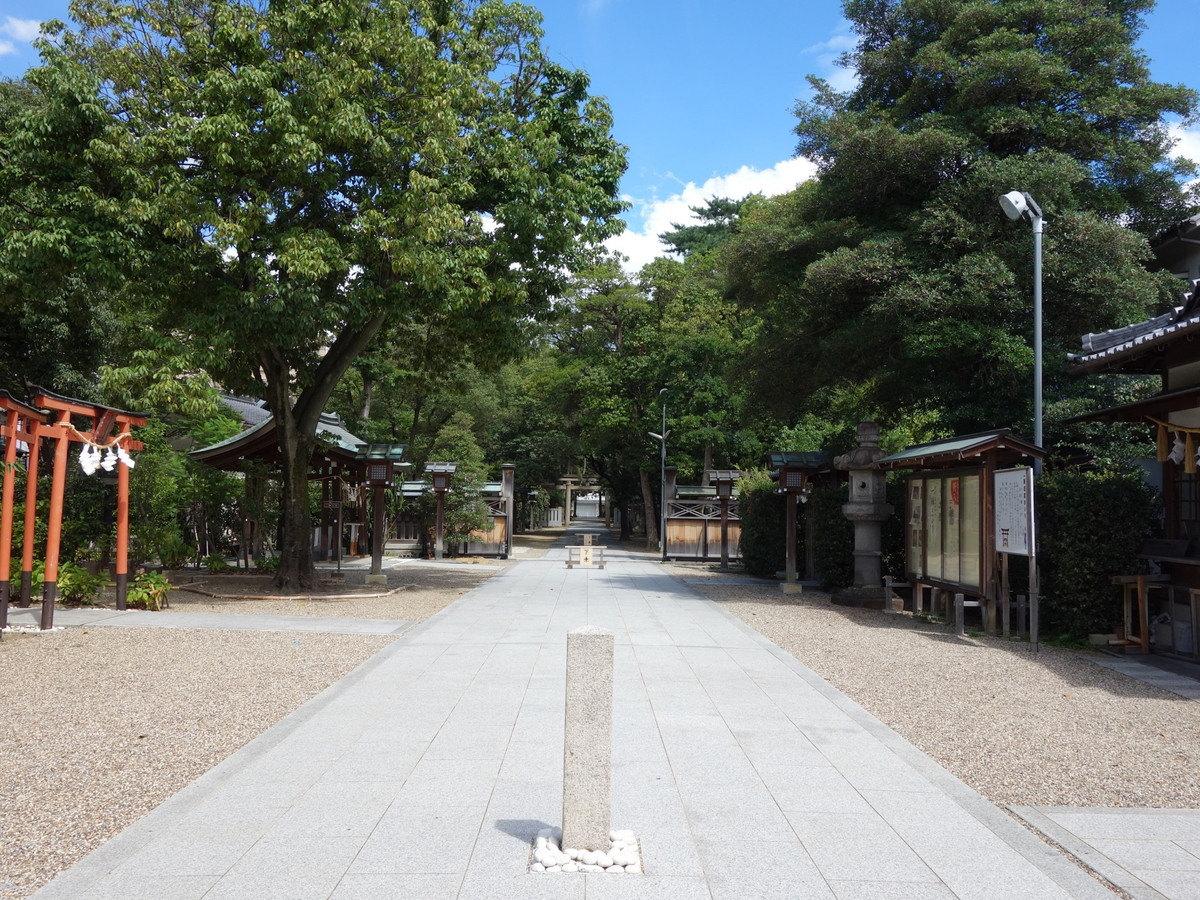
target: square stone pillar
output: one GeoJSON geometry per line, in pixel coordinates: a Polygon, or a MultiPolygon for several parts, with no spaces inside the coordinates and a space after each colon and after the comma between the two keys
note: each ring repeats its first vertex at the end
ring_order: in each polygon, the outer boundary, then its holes
{"type": "Polygon", "coordinates": [[[608,850],[611,825],[611,770],[614,638],[612,631],[592,626],[568,632],[567,639],[563,819],[563,848],[602,851],[608,850]]]}

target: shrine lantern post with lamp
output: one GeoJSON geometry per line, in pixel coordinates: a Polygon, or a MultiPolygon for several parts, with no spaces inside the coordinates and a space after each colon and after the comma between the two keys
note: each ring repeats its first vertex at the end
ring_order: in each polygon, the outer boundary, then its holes
{"type": "Polygon", "coordinates": [[[430,475],[437,502],[436,511],[435,538],[434,552],[436,561],[443,559],[444,553],[445,509],[445,497],[451,488],[451,478],[457,469],[457,464],[449,462],[433,462],[426,465],[426,473],[430,475]]]}
{"type": "Polygon", "coordinates": [[[710,482],[714,484],[721,511],[721,558],[720,567],[721,571],[727,571],[729,567],[728,536],[728,519],[729,503],[733,496],[734,483],[740,476],[740,472],[735,470],[712,470],[709,474],[710,482]]]}
{"type": "MultiPolygon", "coordinates": [[[[405,444],[368,444],[359,446],[357,458],[363,461],[363,475],[366,486],[372,489],[373,513],[371,565],[367,579],[368,584],[386,584],[386,577],[382,572],[382,559],[386,540],[385,490],[393,486],[396,469],[410,465],[401,461],[406,449],[405,444]]],[[[338,541],[340,546],[341,538],[339,525],[338,541]]]]}

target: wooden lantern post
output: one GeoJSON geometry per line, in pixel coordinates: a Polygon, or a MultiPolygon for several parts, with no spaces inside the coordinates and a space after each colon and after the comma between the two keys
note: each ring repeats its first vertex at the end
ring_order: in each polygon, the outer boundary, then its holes
{"type": "Polygon", "coordinates": [[[393,470],[393,463],[387,460],[370,462],[367,467],[367,482],[372,489],[373,509],[372,554],[370,574],[377,577],[382,574],[382,562],[385,540],[386,524],[384,490],[392,484],[393,470]]]}
{"type": "Polygon", "coordinates": [[[717,496],[720,502],[721,516],[721,556],[720,569],[726,572],[729,568],[728,533],[728,512],[729,502],[732,498],[734,482],[740,477],[740,472],[732,470],[714,470],[709,473],[710,481],[715,484],[717,496]]]}
{"type": "Polygon", "coordinates": [[[437,503],[436,510],[435,539],[434,552],[436,561],[444,558],[444,536],[445,524],[444,520],[445,498],[451,487],[451,476],[456,472],[457,464],[449,462],[434,462],[426,464],[426,472],[431,475],[437,503]]]}
{"type": "Polygon", "coordinates": [[[786,554],[785,585],[795,586],[797,582],[797,563],[796,554],[797,536],[796,531],[797,505],[804,495],[806,486],[806,473],[801,469],[785,466],[780,469],[779,483],[784,496],[786,508],[786,554]]]}

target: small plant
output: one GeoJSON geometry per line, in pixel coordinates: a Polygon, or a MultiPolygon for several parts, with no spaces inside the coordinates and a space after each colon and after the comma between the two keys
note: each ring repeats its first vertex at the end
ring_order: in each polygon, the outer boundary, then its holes
{"type": "Polygon", "coordinates": [[[280,564],[280,557],[276,555],[261,557],[256,560],[256,567],[258,571],[270,574],[277,572],[280,564]]]}
{"type": "Polygon", "coordinates": [[[101,574],[91,575],[84,568],[69,562],[60,565],[57,581],[58,598],[61,602],[91,605],[98,600],[107,583],[107,578],[101,574]]]}
{"type": "Polygon", "coordinates": [[[167,578],[159,572],[139,572],[132,583],[128,586],[126,600],[129,607],[136,608],[161,610],[166,603],[171,586],[167,578]]]}
{"type": "Polygon", "coordinates": [[[169,531],[161,537],[157,547],[157,554],[164,567],[172,569],[180,567],[187,563],[192,554],[193,548],[174,531],[169,531]]]}
{"type": "Polygon", "coordinates": [[[232,568],[221,554],[217,553],[211,553],[202,560],[202,565],[211,573],[223,573],[231,570],[232,568]]]}

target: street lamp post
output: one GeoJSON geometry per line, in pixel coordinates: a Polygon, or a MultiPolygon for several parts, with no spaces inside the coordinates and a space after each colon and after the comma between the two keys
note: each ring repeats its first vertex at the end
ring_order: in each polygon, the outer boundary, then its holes
{"type": "MultiPolygon", "coordinates": [[[[1028,217],[1032,226],[1034,249],[1033,293],[1034,307],[1034,444],[1040,448],[1043,444],[1042,417],[1042,252],[1043,211],[1029,193],[1013,190],[1000,197],[999,202],[1006,215],[1013,221],[1028,217]]],[[[1040,473],[1041,461],[1037,458],[1034,462],[1034,473],[1040,473]]]]}
{"type": "MultiPolygon", "coordinates": [[[[662,421],[660,433],[648,432],[650,436],[660,441],[660,509],[659,544],[662,560],[666,561],[666,526],[665,466],[666,456],[666,444],[669,433],[666,427],[666,408],[665,399],[662,399],[662,421]]],[[[660,400],[668,389],[664,388],[659,391],[660,400]]]]}

